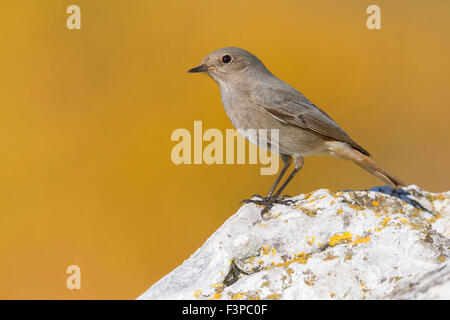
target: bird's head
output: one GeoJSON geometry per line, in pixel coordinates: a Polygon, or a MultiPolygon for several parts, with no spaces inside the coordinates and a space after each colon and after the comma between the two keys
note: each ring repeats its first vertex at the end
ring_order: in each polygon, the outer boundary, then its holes
{"type": "Polygon", "coordinates": [[[251,53],[243,49],[235,47],[227,47],[215,51],[209,54],[204,58],[199,66],[189,70],[188,73],[205,73],[212,77],[217,82],[234,81],[241,78],[246,74],[252,71],[258,70],[262,68],[266,70],[261,61],[251,53]]]}

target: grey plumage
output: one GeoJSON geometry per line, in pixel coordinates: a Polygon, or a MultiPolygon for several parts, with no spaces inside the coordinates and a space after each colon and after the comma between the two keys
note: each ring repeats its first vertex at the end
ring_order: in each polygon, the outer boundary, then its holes
{"type": "MultiPolygon", "coordinates": [[[[216,81],[220,88],[222,102],[229,118],[238,131],[245,133],[249,129],[279,129],[279,152],[285,164],[281,173],[268,195],[261,201],[270,208],[272,203],[276,203],[280,193],[295,174],[303,165],[303,157],[311,155],[329,155],[350,160],[354,162],[394,187],[404,185],[401,181],[379,166],[368,157],[369,153],[352,139],[324,112],[293,87],[273,75],[256,56],[245,50],[234,47],[226,47],[213,52],[206,56],[199,67],[190,70],[189,72],[205,72],[216,81]],[[275,195],[274,191],[292,158],[294,159],[295,169],[275,195]]],[[[250,141],[257,143],[256,137],[246,136],[250,141]]]]}

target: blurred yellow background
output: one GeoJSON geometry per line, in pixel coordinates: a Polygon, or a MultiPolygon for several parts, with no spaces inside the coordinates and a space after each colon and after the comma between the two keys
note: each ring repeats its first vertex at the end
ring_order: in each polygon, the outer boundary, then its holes
{"type": "MultiPolygon", "coordinates": [[[[258,165],[174,165],[170,159],[172,131],[177,128],[192,129],[194,120],[203,120],[203,128],[232,128],[221,104],[217,85],[208,76],[187,74],[187,70],[198,65],[205,55],[218,48],[231,45],[245,48],[259,57],[273,73],[298,89],[329,114],[354,139],[373,154],[375,160],[406,182],[436,192],[450,189],[449,183],[450,51],[448,38],[450,2],[445,0],[425,1],[337,1],[329,0],[191,1],[30,0],[26,1],[3,1],[0,5],[0,252],[0,299],[133,299],[187,258],[239,207],[239,201],[255,193],[266,194],[276,176],[260,176],[258,165]],[[366,26],[366,7],[377,3],[381,8],[382,30],[368,30],[366,26]],[[81,266],[81,290],[66,290],[66,267],[73,264],[81,266]],[[81,30],[67,30],[66,7],[75,3],[81,7],[81,30]]],[[[333,158],[306,158],[304,168],[286,190],[289,194],[305,193],[320,188],[335,190],[370,188],[383,183],[353,164],[333,158]]]]}

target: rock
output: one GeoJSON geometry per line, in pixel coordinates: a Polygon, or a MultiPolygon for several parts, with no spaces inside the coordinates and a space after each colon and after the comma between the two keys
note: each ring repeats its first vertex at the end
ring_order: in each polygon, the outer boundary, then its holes
{"type": "Polygon", "coordinates": [[[217,230],[188,260],[157,282],[137,299],[448,299],[450,295],[450,267],[448,262],[450,243],[450,192],[437,194],[427,192],[413,185],[396,191],[388,187],[379,187],[366,191],[342,191],[334,193],[324,189],[292,198],[297,203],[293,208],[276,204],[263,220],[260,215],[261,208],[253,204],[244,205],[217,230]]]}

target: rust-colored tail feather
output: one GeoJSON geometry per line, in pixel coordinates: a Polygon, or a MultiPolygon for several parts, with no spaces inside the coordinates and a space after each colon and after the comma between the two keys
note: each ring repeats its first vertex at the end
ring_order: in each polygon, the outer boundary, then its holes
{"type": "Polygon", "coordinates": [[[354,149],[354,152],[358,154],[350,159],[358,165],[371,173],[387,183],[392,187],[397,188],[405,185],[403,182],[384,169],[378,165],[371,159],[369,157],[354,149]]]}

